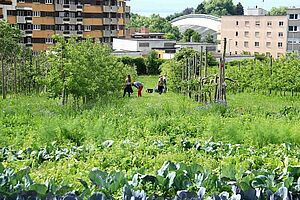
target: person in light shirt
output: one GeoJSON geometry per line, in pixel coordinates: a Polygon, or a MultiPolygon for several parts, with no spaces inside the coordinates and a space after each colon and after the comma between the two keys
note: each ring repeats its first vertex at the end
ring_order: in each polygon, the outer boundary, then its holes
{"type": "Polygon", "coordinates": [[[135,81],[133,84],[133,86],[137,88],[138,90],[138,97],[142,97],[143,84],[141,82],[135,81]]]}

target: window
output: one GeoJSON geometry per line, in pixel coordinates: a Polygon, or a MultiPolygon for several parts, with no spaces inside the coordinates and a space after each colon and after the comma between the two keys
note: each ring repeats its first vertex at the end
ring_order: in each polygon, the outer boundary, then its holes
{"type": "Polygon", "coordinates": [[[283,21],[279,21],[279,25],[281,28],[284,24],[284,22],[283,21]]]}
{"type": "Polygon", "coordinates": [[[249,21],[245,21],[245,26],[249,27],[250,26],[250,22],[249,21]]]}
{"type": "Polygon", "coordinates": [[[139,47],[149,47],[149,43],[139,43],[139,47]]]}
{"type": "Polygon", "coordinates": [[[297,31],[297,26],[289,26],[289,31],[297,31]]]}
{"type": "Polygon", "coordinates": [[[266,45],[269,49],[271,46],[271,42],[266,42],[266,45]]]}
{"type": "Polygon", "coordinates": [[[249,31],[245,31],[244,34],[245,37],[249,37],[249,31]]]}
{"type": "Polygon", "coordinates": [[[290,14],[289,17],[289,19],[296,19],[294,20],[298,19],[298,14],[290,14]]]}
{"type": "Polygon", "coordinates": [[[280,48],[284,47],[283,46],[282,42],[278,42],[278,47],[280,48]]]}
{"type": "Polygon", "coordinates": [[[259,42],[255,42],[255,47],[259,47],[259,42]]]}
{"type": "Polygon", "coordinates": [[[270,57],[271,55],[271,53],[270,52],[266,52],[266,56],[270,57]]]}
{"type": "Polygon", "coordinates": [[[238,42],[236,40],[235,42],[235,46],[237,47],[238,46],[238,42]]]}
{"type": "Polygon", "coordinates": [[[33,11],[32,15],[34,16],[32,17],[40,17],[40,13],[41,15],[40,11],[33,11]]]}
{"type": "Polygon", "coordinates": [[[25,3],[25,0],[18,0],[19,3],[25,3]]]}
{"type": "Polygon", "coordinates": [[[51,38],[46,38],[45,41],[46,44],[53,44],[53,39],[51,38]]]}
{"type": "Polygon", "coordinates": [[[33,30],[41,30],[41,25],[39,25],[33,24],[33,30]]]}
{"type": "Polygon", "coordinates": [[[235,36],[238,36],[238,33],[237,30],[235,36]]]}
{"type": "Polygon", "coordinates": [[[244,47],[249,47],[249,42],[247,41],[244,42],[244,47]]]}
{"type": "Polygon", "coordinates": [[[239,24],[238,20],[237,22],[236,20],[236,26],[240,25],[239,24]]]}
{"type": "Polygon", "coordinates": [[[31,41],[31,38],[27,38],[27,43],[29,44],[33,43],[31,41]]]}
{"type": "Polygon", "coordinates": [[[268,21],[267,24],[268,27],[271,27],[272,25],[272,21],[268,21]]]}
{"type": "Polygon", "coordinates": [[[40,0],[34,0],[31,2],[36,3],[40,3],[40,0]]]}
{"type": "Polygon", "coordinates": [[[53,4],[53,0],[45,0],[45,4],[53,4]]]}
{"type": "Polygon", "coordinates": [[[277,53],[277,57],[279,58],[283,56],[283,54],[281,53],[277,53]]]}
{"type": "Polygon", "coordinates": [[[267,32],[267,37],[271,37],[271,32],[267,32]]]}
{"type": "Polygon", "coordinates": [[[260,37],[260,33],[259,32],[255,32],[255,37],[260,37]]]}
{"type": "Polygon", "coordinates": [[[260,26],[260,21],[255,21],[255,25],[258,26],[260,26]]]}
{"type": "Polygon", "coordinates": [[[283,37],[283,32],[279,32],[278,35],[278,37],[283,37]]]}
{"type": "Polygon", "coordinates": [[[236,50],[235,52],[236,56],[238,53],[236,50]]]}
{"type": "Polygon", "coordinates": [[[91,31],[91,25],[88,25],[84,27],[85,29],[85,31],[91,31]]]}

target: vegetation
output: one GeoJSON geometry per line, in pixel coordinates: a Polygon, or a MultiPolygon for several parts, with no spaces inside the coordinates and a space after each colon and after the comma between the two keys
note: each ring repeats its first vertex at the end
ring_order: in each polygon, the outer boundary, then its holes
{"type": "MultiPolygon", "coordinates": [[[[284,186],[296,196],[298,190],[297,180],[299,176],[298,167],[292,167],[299,164],[299,111],[300,105],[296,98],[265,97],[253,94],[242,94],[230,95],[227,107],[217,105],[201,106],[188,98],[172,93],[162,95],[145,93],[142,98],[119,99],[112,96],[104,98],[99,102],[75,109],[70,105],[63,107],[57,106],[57,101],[43,96],[21,97],[9,99],[1,102],[0,121],[1,125],[0,158],[3,166],[0,171],[0,177],[7,177],[0,188],[2,194],[11,195],[24,191],[34,190],[40,195],[50,194],[60,196],[67,196],[66,192],[75,192],[76,196],[83,195],[87,198],[98,192],[120,200],[125,192],[128,196],[128,190],[144,192],[148,197],[154,194],[161,197],[174,197],[177,191],[185,190],[196,192],[202,187],[206,188],[205,196],[225,191],[229,192],[230,196],[248,192],[259,187],[263,196],[268,188],[274,193],[284,186]],[[240,191],[231,192],[232,185],[237,185],[240,191]]],[[[146,88],[153,88],[158,77],[139,77],[138,80],[144,83],[146,88]]]]}
{"type": "Polygon", "coordinates": [[[270,11],[269,10],[268,15],[275,16],[283,16],[287,15],[287,11],[288,7],[284,6],[279,6],[281,7],[272,7],[270,11]]]}
{"type": "Polygon", "coordinates": [[[229,63],[226,71],[228,77],[230,77],[237,81],[238,85],[229,85],[229,89],[245,91],[243,90],[259,92],[267,94],[274,92],[278,94],[284,95],[288,92],[289,94],[294,95],[300,91],[300,83],[298,78],[300,65],[298,55],[291,54],[277,60],[271,59],[273,58],[260,57],[260,60],[257,59],[253,60],[247,60],[240,62],[235,62],[229,63]]]}
{"type": "Polygon", "coordinates": [[[131,21],[129,25],[129,27],[138,29],[142,27],[147,27],[152,32],[166,33],[167,39],[175,39],[179,40],[181,37],[179,30],[177,27],[172,27],[171,23],[169,21],[162,17],[156,14],[153,14],[149,17],[141,16],[137,14],[132,14],[131,17],[131,21]]]}
{"type": "Polygon", "coordinates": [[[53,97],[61,97],[63,106],[68,101],[68,97],[73,97],[75,102],[80,99],[89,100],[96,99],[104,95],[118,91],[123,87],[124,77],[128,74],[136,75],[134,69],[123,64],[111,55],[111,51],[108,47],[96,44],[89,40],[77,42],[75,38],[66,40],[62,37],[57,36],[56,39],[57,43],[48,55],[49,66],[48,73],[46,77],[46,84],[49,91],[53,97]]]}

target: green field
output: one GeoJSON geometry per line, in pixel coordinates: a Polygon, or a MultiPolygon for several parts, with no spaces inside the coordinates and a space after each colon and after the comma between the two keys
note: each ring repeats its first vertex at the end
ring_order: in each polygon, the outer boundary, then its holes
{"type": "MultiPolygon", "coordinates": [[[[119,97],[106,97],[96,103],[77,108],[69,105],[63,108],[59,105],[57,100],[49,99],[45,96],[33,96],[10,98],[0,102],[0,151],[0,160],[4,166],[18,170],[26,166],[30,166],[30,174],[33,180],[43,184],[46,180],[52,179],[56,182],[66,184],[81,191],[83,187],[77,179],[81,178],[87,181],[89,172],[95,167],[107,172],[121,171],[129,177],[138,172],[142,174],[154,174],[167,161],[189,164],[197,164],[216,176],[239,180],[244,172],[264,169],[271,172],[276,169],[279,173],[289,166],[299,165],[300,123],[300,104],[299,97],[287,97],[267,96],[245,93],[228,95],[228,106],[214,105],[201,105],[186,97],[170,92],[160,95],[156,93],[149,94],[144,91],[155,86],[158,77],[146,77],[137,79],[145,84],[142,98],[136,98],[136,89],[133,97],[122,98],[121,91],[119,97]]],[[[207,184],[208,191],[223,191],[224,187],[220,188],[207,184]]],[[[120,197],[120,190],[114,193],[115,198],[120,197]]],[[[141,188],[151,193],[153,188],[141,188]]],[[[170,194],[175,192],[170,190],[170,194]]]]}

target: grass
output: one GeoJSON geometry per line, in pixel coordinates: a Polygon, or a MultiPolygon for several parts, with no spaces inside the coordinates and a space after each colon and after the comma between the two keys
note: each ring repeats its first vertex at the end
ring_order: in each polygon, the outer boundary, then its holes
{"type": "Polygon", "coordinates": [[[63,108],[59,106],[55,100],[48,99],[44,96],[20,97],[0,101],[0,133],[1,137],[0,148],[7,147],[15,150],[24,149],[28,147],[42,147],[52,145],[59,147],[82,146],[86,149],[78,159],[72,158],[49,162],[38,163],[34,160],[16,161],[9,159],[5,161],[5,165],[17,168],[31,165],[34,178],[44,180],[50,176],[58,180],[72,181],[76,177],[86,177],[89,170],[96,167],[106,170],[121,170],[131,173],[138,171],[154,172],[167,160],[190,163],[194,162],[201,163],[209,169],[220,169],[220,163],[233,159],[248,166],[249,158],[253,161],[252,167],[262,167],[272,169],[282,165],[282,159],[289,158],[291,164],[299,164],[299,158],[294,154],[299,150],[300,138],[299,134],[300,126],[300,102],[298,98],[271,97],[252,94],[229,94],[227,107],[216,105],[203,106],[184,96],[170,92],[160,95],[156,93],[146,93],[146,88],[154,88],[158,77],[147,77],[137,79],[145,84],[142,98],[137,98],[136,94],[130,98],[112,97],[100,101],[87,108],[75,109],[70,106],[63,108]],[[240,151],[235,154],[226,155],[220,152],[211,154],[200,152],[193,147],[199,142],[204,146],[207,141],[244,145],[247,150],[250,144],[256,151],[270,156],[264,158],[251,154],[251,150],[240,151]],[[276,153],[282,143],[290,143],[293,147],[293,151],[276,153]],[[102,143],[108,140],[114,140],[113,146],[109,148],[104,147],[102,143]]]}

